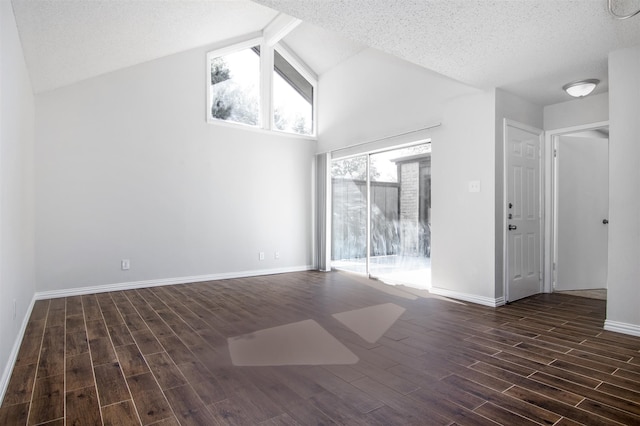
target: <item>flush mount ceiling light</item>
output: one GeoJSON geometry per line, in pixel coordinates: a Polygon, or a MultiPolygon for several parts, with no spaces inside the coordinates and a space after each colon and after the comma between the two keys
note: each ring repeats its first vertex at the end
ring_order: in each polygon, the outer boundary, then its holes
{"type": "Polygon", "coordinates": [[[619,14],[614,11],[613,9],[612,0],[608,0],[608,10],[612,17],[619,20],[623,20],[628,19],[637,15],[640,14],[640,9],[637,10],[631,13],[624,15],[619,14]]]}
{"type": "Polygon", "coordinates": [[[587,79],[569,83],[563,86],[563,90],[567,92],[570,96],[578,98],[586,96],[593,92],[593,91],[600,82],[598,79],[587,79]]]}

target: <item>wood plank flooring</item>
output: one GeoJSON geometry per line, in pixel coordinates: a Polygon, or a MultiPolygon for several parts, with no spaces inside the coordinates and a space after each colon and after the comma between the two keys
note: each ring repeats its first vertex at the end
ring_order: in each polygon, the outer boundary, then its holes
{"type": "Polygon", "coordinates": [[[540,295],[495,309],[471,304],[454,303],[437,297],[411,300],[384,293],[364,284],[365,279],[342,273],[301,272],[288,274],[105,293],[38,301],[35,305],[0,412],[0,425],[227,425],[325,425],[334,424],[357,425],[511,425],[640,424],[640,338],[604,331],[605,301],[558,294],[540,295]],[[229,355],[226,338],[308,319],[316,321],[360,358],[354,365],[255,367],[233,367],[229,355]],[[332,314],[391,302],[407,309],[377,343],[368,343],[333,318],[332,314]]]}

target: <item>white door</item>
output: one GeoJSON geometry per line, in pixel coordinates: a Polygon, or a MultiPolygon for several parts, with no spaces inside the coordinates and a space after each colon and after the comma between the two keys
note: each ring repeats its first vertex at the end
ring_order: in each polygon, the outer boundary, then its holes
{"type": "Polygon", "coordinates": [[[607,137],[596,138],[560,136],[556,148],[556,273],[555,290],[606,289],[608,252],[608,227],[603,221],[608,222],[608,141],[607,137]]]}
{"type": "Polygon", "coordinates": [[[541,215],[540,202],[541,198],[540,171],[540,162],[542,131],[507,120],[505,127],[505,140],[506,194],[505,198],[507,219],[506,240],[506,289],[505,300],[511,302],[541,292],[542,285],[540,264],[541,252],[541,215]]]}

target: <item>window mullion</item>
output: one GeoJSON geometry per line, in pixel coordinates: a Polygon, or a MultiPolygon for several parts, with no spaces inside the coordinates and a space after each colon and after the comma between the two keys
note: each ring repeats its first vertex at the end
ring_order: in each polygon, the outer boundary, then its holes
{"type": "Polygon", "coordinates": [[[316,95],[317,81],[315,76],[295,55],[279,45],[276,53],[275,46],[262,40],[253,39],[239,44],[207,53],[207,121],[212,123],[217,122],[226,122],[252,126],[266,130],[314,136],[316,127],[316,95]]]}
{"type": "Polygon", "coordinates": [[[261,125],[263,129],[271,130],[273,126],[273,75],[274,59],[273,46],[270,46],[265,43],[262,43],[261,48],[261,102],[261,125]]]}

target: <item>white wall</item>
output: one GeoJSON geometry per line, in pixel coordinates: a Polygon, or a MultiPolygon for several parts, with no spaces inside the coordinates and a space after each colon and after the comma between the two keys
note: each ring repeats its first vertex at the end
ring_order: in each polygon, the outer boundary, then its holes
{"type": "Polygon", "coordinates": [[[320,76],[318,94],[318,148],[320,152],[327,152],[350,145],[377,140],[438,123],[442,120],[443,105],[450,99],[478,91],[460,83],[416,65],[371,48],[359,53],[320,76]]]}
{"type": "MultiPolygon", "coordinates": [[[[502,121],[504,117],[542,128],[542,108],[501,90],[479,91],[374,49],[367,49],[321,76],[319,83],[319,151],[323,152],[391,136],[441,122],[442,127],[399,138],[389,138],[388,143],[411,141],[411,137],[431,137],[433,143],[432,218],[432,281],[435,291],[462,296],[469,295],[477,301],[490,304],[503,295],[502,270],[502,121]],[[468,193],[469,180],[481,180],[481,193],[468,193]]],[[[381,147],[380,142],[351,149],[348,153],[381,147]]]]}
{"type": "Polygon", "coordinates": [[[448,103],[444,109],[442,128],[433,136],[432,151],[432,283],[435,292],[451,292],[478,297],[480,302],[493,300],[495,296],[495,152],[496,143],[495,131],[495,90],[490,90],[482,93],[460,97],[448,103]],[[477,180],[481,182],[481,193],[469,193],[468,181],[477,180]]]}
{"type": "Polygon", "coordinates": [[[34,100],[10,1],[0,1],[0,8],[0,222],[0,369],[3,373],[0,383],[0,397],[4,389],[15,354],[12,350],[17,338],[35,292],[34,276],[33,189],[34,100]],[[16,300],[16,313],[14,318],[13,300],[16,300]]]}
{"type": "MultiPolygon", "coordinates": [[[[496,211],[496,90],[483,91],[469,87],[394,57],[368,48],[321,76],[319,83],[319,151],[323,152],[391,136],[441,122],[442,127],[397,138],[389,138],[388,143],[410,142],[412,137],[432,137],[432,279],[433,291],[490,304],[496,299],[496,211]],[[468,193],[469,180],[481,180],[481,193],[468,193]]],[[[505,93],[500,100],[507,110],[512,106],[530,122],[528,108],[536,109],[505,93]]],[[[358,147],[347,152],[366,151],[370,147],[381,148],[381,142],[358,147]]],[[[541,125],[541,109],[535,113],[535,124],[541,125]]]]}
{"type": "Polygon", "coordinates": [[[505,118],[535,127],[542,128],[542,108],[497,88],[478,95],[464,96],[451,101],[444,110],[442,130],[434,135],[432,192],[433,216],[432,281],[436,292],[452,295],[456,293],[473,301],[488,304],[500,303],[504,294],[503,269],[503,122],[505,118]],[[468,182],[477,179],[481,182],[481,193],[469,193],[468,182]]]}
{"type": "Polygon", "coordinates": [[[553,130],[594,123],[605,121],[609,119],[609,93],[603,93],[552,105],[544,106],[544,130],[553,130]]]}
{"type": "Polygon", "coordinates": [[[246,273],[268,270],[304,268],[312,264],[312,164],[317,142],[298,138],[205,123],[206,94],[205,49],[196,49],[105,75],[36,96],[36,242],[38,292],[118,283],[223,274],[246,273]],[[127,258],[132,262],[130,271],[120,271],[120,260],[127,258]],[[265,251],[265,261],[258,261],[258,251],[265,251]],[[280,251],[280,259],[274,259],[275,250],[280,251]]]}
{"type": "Polygon", "coordinates": [[[609,198],[610,202],[608,292],[606,328],[640,335],[640,172],[640,122],[638,114],[640,110],[640,47],[610,52],[609,59],[609,76],[610,138],[609,155],[610,183],[609,198]]]}

